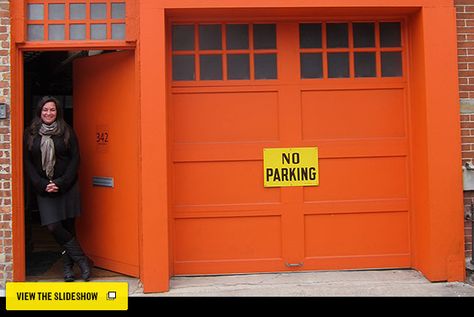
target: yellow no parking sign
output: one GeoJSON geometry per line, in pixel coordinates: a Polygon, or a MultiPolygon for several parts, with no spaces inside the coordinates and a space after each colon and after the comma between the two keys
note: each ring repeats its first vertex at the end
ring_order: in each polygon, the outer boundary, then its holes
{"type": "Polygon", "coordinates": [[[302,148],[268,148],[264,149],[264,187],[306,186],[319,186],[319,180],[318,147],[304,147],[302,148]]]}

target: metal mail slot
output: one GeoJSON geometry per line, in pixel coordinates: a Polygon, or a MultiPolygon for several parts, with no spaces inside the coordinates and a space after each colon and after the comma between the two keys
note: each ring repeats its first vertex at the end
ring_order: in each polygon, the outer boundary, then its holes
{"type": "Polygon", "coordinates": [[[105,187],[109,187],[113,188],[114,186],[114,178],[112,177],[105,177],[93,176],[92,181],[93,186],[105,187]]]}

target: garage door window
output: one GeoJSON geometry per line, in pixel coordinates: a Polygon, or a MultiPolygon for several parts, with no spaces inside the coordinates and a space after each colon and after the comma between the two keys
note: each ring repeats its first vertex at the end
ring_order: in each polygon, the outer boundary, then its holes
{"type": "Polygon", "coordinates": [[[176,24],[172,26],[172,80],[177,81],[242,80],[272,80],[277,79],[277,55],[276,24],[235,24],[176,24]]]}
{"type": "Polygon", "coordinates": [[[347,78],[403,77],[402,56],[401,23],[397,22],[322,22],[320,23],[303,23],[299,24],[300,48],[300,76],[304,79],[347,78]]]}

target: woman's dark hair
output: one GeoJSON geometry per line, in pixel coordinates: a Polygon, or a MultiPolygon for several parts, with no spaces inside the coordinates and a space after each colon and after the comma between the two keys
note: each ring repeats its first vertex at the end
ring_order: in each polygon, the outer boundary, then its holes
{"type": "Polygon", "coordinates": [[[62,106],[58,99],[52,96],[44,96],[38,103],[35,111],[35,115],[31,122],[31,123],[27,130],[28,138],[28,148],[31,149],[33,142],[34,137],[38,134],[42,124],[41,113],[44,105],[49,102],[54,102],[56,109],[56,120],[58,127],[58,131],[57,135],[63,136],[66,147],[69,143],[70,133],[70,127],[64,119],[63,110],[62,106]]]}

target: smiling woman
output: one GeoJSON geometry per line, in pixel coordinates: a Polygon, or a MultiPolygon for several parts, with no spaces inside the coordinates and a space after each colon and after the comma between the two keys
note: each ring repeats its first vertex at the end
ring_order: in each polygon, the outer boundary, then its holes
{"type": "Polygon", "coordinates": [[[79,148],[77,139],[73,129],[64,121],[62,108],[58,100],[51,96],[44,96],[37,105],[36,115],[25,132],[24,149],[24,160],[25,170],[34,189],[41,219],[41,224],[47,227],[58,244],[63,248],[64,270],[64,280],[69,282],[74,280],[73,264],[77,263],[81,269],[83,280],[89,280],[91,272],[91,265],[90,260],[84,253],[76,239],[75,218],[80,215],[80,200],[78,180],[79,154],[79,148]]]}

